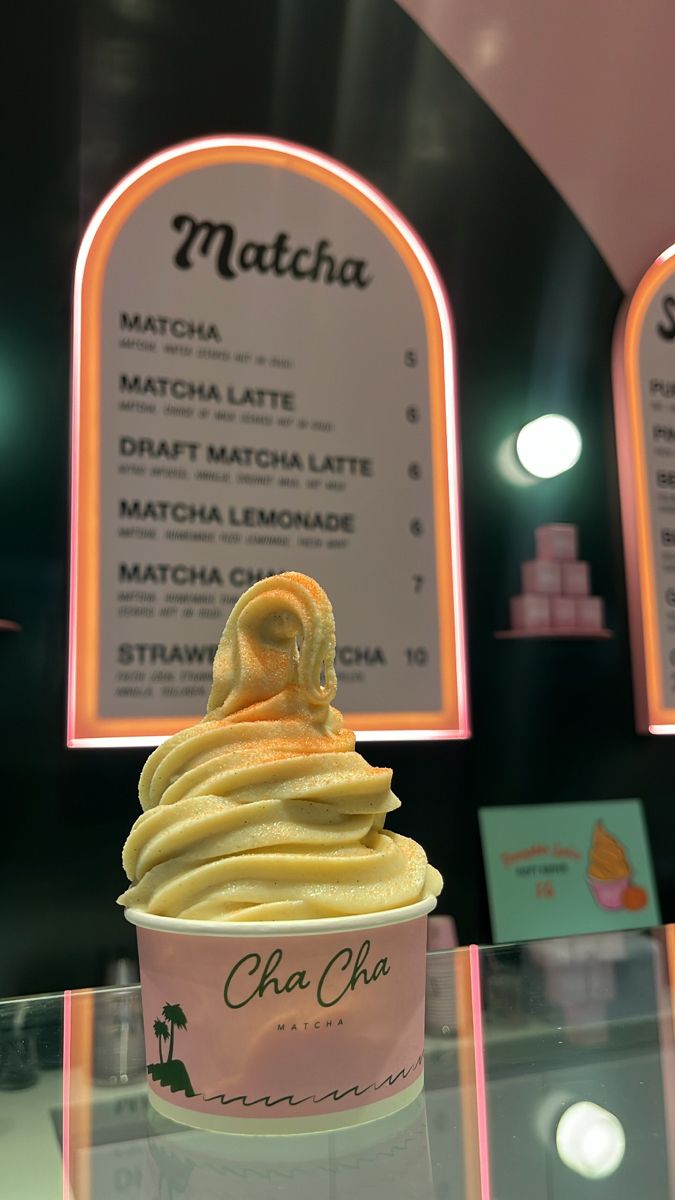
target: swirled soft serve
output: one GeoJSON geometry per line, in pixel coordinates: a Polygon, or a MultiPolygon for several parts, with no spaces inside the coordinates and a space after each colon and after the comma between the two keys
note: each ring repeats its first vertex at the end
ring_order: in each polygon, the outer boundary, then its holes
{"type": "Polygon", "coordinates": [[[364,914],[404,906],[439,893],[443,882],[416,842],[383,828],[385,816],[400,804],[391,790],[391,769],[370,766],[354,749],[354,735],[344,728],[341,713],[330,705],[336,691],[334,620],[330,601],[316,582],[305,575],[290,572],[258,582],[241,597],[229,617],[214,660],[213,684],[204,720],[164,741],[150,756],[139,779],[141,813],[124,846],[123,863],[131,885],[120,898],[120,904],[164,916],[217,921],[287,920],[364,914]]]}

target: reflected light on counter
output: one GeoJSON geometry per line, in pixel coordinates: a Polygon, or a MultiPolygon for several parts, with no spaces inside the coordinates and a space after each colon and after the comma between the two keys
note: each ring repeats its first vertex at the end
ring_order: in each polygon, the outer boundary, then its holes
{"type": "Polygon", "coordinates": [[[530,475],[544,479],[554,477],[572,468],[578,462],[582,448],[582,438],[577,426],[569,419],[559,414],[548,413],[541,416],[525,425],[518,434],[516,440],[516,453],[520,463],[530,475]]]}
{"type": "Polygon", "coordinates": [[[615,1115],[598,1105],[589,1101],[583,1101],[571,1105],[563,1114],[556,1129],[556,1148],[561,1161],[572,1171],[587,1179],[603,1179],[614,1173],[623,1161],[626,1146],[623,1126],[615,1115]]]}

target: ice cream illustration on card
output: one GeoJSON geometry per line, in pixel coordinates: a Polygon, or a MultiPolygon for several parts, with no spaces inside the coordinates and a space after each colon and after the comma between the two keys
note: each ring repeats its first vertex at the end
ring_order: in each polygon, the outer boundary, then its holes
{"type": "Polygon", "coordinates": [[[598,820],[594,827],[588,866],[588,882],[595,901],[602,908],[609,910],[625,909],[636,911],[645,907],[648,899],[645,889],[633,883],[633,872],[624,846],[607,830],[602,821],[598,820]]]}

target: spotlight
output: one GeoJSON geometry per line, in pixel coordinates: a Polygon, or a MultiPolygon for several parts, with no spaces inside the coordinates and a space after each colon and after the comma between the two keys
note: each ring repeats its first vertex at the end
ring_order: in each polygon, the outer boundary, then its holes
{"type": "Polygon", "coordinates": [[[589,1101],[573,1103],[563,1114],[556,1129],[556,1149],[561,1160],[570,1170],[587,1179],[603,1179],[614,1173],[623,1161],[626,1146],[623,1126],[615,1115],[598,1105],[589,1101]]]}
{"type": "Polygon", "coordinates": [[[568,470],[575,465],[580,456],[582,448],[582,440],[579,430],[571,420],[559,414],[550,413],[541,416],[525,425],[518,434],[516,440],[516,454],[523,467],[533,476],[540,478],[551,478],[568,470]]]}

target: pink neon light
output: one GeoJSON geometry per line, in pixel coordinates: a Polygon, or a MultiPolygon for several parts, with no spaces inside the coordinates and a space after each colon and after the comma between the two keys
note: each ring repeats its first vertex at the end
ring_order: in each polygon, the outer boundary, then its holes
{"type": "Polygon", "coordinates": [[[72,1200],[70,1184],[71,1174],[70,1150],[71,1072],[72,1014],[72,992],[69,990],[64,993],[63,1006],[62,1086],[62,1164],[63,1200],[72,1200]]]}
{"type": "Polygon", "coordinates": [[[70,450],[71,458],[70,487],[70,541],[68,667],[67,674],[67,725],[66,738],[68,746],[72,745],[75,731],[76,676],[77,672],[76,621],[78,582],[78,541],[77,516],[79,505],[80,417],[81,310],[81,294],[82,272],[78,273],[80,264],[78,256],[73,299],[73,360],[72,365],[70,450]]]}
{"type": "Polygon", "coordinates": [[[249,148],[278,151],[317,166],[348,184],[382,211],[408,244],[424,272],[434,297],[441,327],[447,439],[449,521],[452,560],[454,569],[453,608],[457,673],[458,728],[454,730],[357,731],[362,741],[455,740],[470,737],[468,678],[466,655],[466,621],[460,508],[458,448],[459,443],[455,372],[454,331],[445,288],[428,251],[412,227],[379,190],[335,160],[301,145],[281,139],[233,135],[198,139],[179,144],[147,159],[122,179],[97,208],[84,234],[76,262],[73,307],[73,371],[72,376],[70,570],[67,741],[69,747],[157,745],[163,738],[76,738],[75,733],[75,703],[77,668],[76,634],[77,588],[77,523],[79,476],[80,360],[81,351],[82,285],[87,259],[100,225],[124,192],[147,173],[175,158],[213,148],[249,148]]]}
{"type": "Polygon", "coordinates": [[[657,257],[656,263],[663,263],[669,260],[675,253],[675,243],[665,250],[662,254],[657,257]]]}
{"type": "MultiPolygon", "coordinates": [[[[444,740],[464,740],[468,734],[461,730],[407,730],[378,730],[356,731],[357,742],[389,742],[444,740]]],[[[123,735],[88,737],[71,737],[68,742],[69,748],[114,748],[153,747],[159,745],[169,736],[134,735],[122,736],[123,735]]]]}
{"type": "Polygon", "coordinates": [[[671,929],[659,930],[654,940],[653,966],[656,991],[656,1009],[661,1071],[661,1090],[664,1110],[666,1135],[665,1141],[670,1183],[670,1195],[675,1195],[675,1043],[674,1039],[672,979],[670,975],[672,967],[670,948],[671,944],[671,929]]]}
{"type": "Polygon", "coordinates": [[[475,1070],[479,1160],[480,1170],[481,1200],[491,1200],[490,1164],[487,1107],[487,1092],[485,1066],[479,948],[472,944],[469,949],[470,976],[475,1070]]]}
{"type": "Polygon", "coordinates": [[[636,716],[639,728],[648,725],[647,672],[643,634],[642,595],[639,576],[638,553],[637,502],[626,376],[624,369],[624,347],[626,320],[628,308],[626,304],[616,325],[612,348],[612,370],[620,496],[628,604],[630,639],[633,670],[633,693],[636,716]]]}
{"type": "Polygon", "coordinates": [[[636,297],[642,293],[645,281],[655,268],[669,261],[675,254],[675,243],[657,257],[642,280],[634,296],[625,302],[615,327],[612,349],[612,369],[622,523],[625,558],[631,653],[633,665],[633,692],[638,730],[659,736],[671,736],[675,734],[675,724],[650,722],[653,699],[650,695],[648,660],[645,631],[646,619],[643,603],[643,586],[639,552],[641,541],[641,531],[638,520],[638,490],[636,484],[635,448],[633,444],[631,429],[628,372],[625,362],[626,348],[626,329],[629,315],[636,297]]]}

